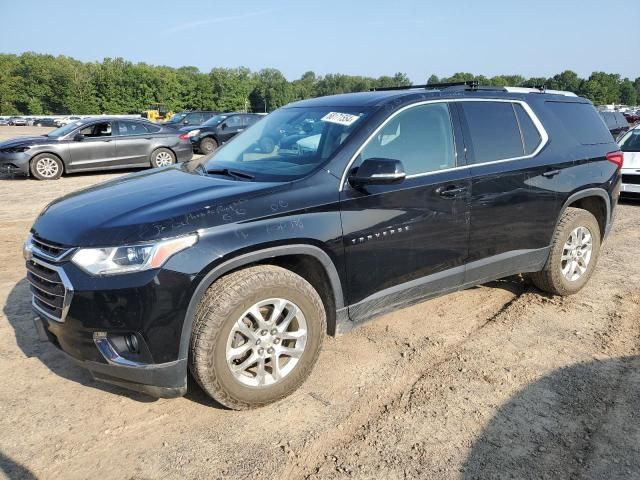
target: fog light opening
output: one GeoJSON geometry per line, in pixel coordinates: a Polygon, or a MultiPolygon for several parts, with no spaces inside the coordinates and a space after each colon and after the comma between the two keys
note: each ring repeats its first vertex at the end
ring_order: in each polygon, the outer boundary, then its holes
{"type": "Polygon", "coordinates": [[[138,340],[135,334],[128,334],[124,336],[125,342],[125,343],[130,353],[139,353],[139,345],[138,340]]]}

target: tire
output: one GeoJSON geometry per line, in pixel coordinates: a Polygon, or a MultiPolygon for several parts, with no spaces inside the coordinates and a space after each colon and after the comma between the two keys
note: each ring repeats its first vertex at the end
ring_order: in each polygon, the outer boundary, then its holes
{"type": "Polygon", "coordinates": [[[41,123],[37,123],[36,125],[37,127],[41,127],[43,125],[41,123]]]}
{"type": "Polygon", "coordinates": [[[176,163],[176,157],[174,153],[170,150],[166,148],[159,148],[152,152],[150,160],[152,167],[156,168],[165,167],[172,165],[176,163]]]}
{"type": "MultiPolygon", "coordinates": [[[[189,366],[196,381],[209,396],[226,407],[237,410],[256,408],[280,400],[295,391],[309,376],[318,357],[326,329],[326,317],[323,304],[317,292],[305,279],[290,271],[276,266],[265,265],[251,267],[228,274],[214,283],[205,294],[197,310],[194,321],[190,347],[189,366]],[[273,323],[259,327],[249,310],[262,302],[276,302],[287,305],[273,323]],[[244,357],[239,355],[235,360],[227,360],[228,350],[236,348],[240,352],[246,345],[244,357]],[[291,351],[301,352],[297,359],[277,353],[287,348],[291,351]],[[274,381],[273,357],[282,372],[281,379],[274,381]],[[246,365],[247,370],[234,374],[230,366],[246,365]],[[252,332],[253,340],[239,333],[238,325],[243,325],[243,331],[252,332]],[[264,382],[260,382],[258,374],[261,357],[264,382]],[[297,340],[274,339],[287,335],[291,338],[295,333],[297,340]],[[297,310],[294,318],[286,327],[285,322],[297,310]],[[258,344],[262,340],[261,346],[268,348],[261,353],[258,344]],[[306,325],[306,338],[301,335],[304,330],[306,325]],[[274,333],[282,328],[285,333],[274,333]]],[[[268,318],[275,309],[265,305],[260,312],[268,318]]]]}
{"type": "Polygon", "coordinates": [[[30,162],[30,172],[37,180],[55,180],[59,179],[63,172],[64,166],[60,158],[51,154],[44,153],[35,156],[30,162]]]}
{"type": "Polygon", "coordinates": [[[213,152],[218,148],[218,144],[214,138],[206,137],[200,141],[198,148],[199,152],[205,155],[209,154],[213,152]]]}
{"type": "Polygon", "coordinates": [[[543,270],[530,275],[532,282],[540,289],[551,294],[565,296],[574,294],[581,290],[590,278],[597,263],[601,244],[600,227],[595,217],[587,210],[569,207],[563,214],[557,226],[552,239],[550,255],[543,270]],[[587,236],[585,231],[579,229],[586,229],[590,235],[590,254],[587,259],[587,236]],[[573,260],[578,264],[575,270],[571,267],[573,260]],[[571,248],[569,241],[574,245],[579,245],[578,248],[571,248]],[[584,234],[580,241],[580,230],[584,234]]]}

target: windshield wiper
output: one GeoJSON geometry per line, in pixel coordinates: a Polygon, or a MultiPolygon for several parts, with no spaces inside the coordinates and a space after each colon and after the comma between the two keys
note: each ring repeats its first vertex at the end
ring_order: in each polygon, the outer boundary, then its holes
{"type": "Polygon", "coordinates": [[[212,174],[223,175],[231,177],[236,178],[251,180],[256,177],[245,172],[230,169],[226,168],[213,168],[207,170],[207,174],[212,174]]]}

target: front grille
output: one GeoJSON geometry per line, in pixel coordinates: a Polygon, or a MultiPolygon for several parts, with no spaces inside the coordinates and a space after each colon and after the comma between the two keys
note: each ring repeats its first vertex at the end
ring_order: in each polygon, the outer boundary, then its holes
{"type": "Polygon", "coordinates": [[[45,241],[34,235],[31,238],[31,242],[34,248],[40,255],[44,257],[55,261],[59,260],[68,254],[72,249],[72,248],[67,247],[47,241],[45,241]]]}
{"type": "Polygon", "coordinates": [[[30,284],[30,290],[32,294],[32,303],[35,309],[47,317],[60,322],[64,321],[72,293],[71,287],[67,280],[63,277],[64,273],[57,267],[53,266],[34,258],[32,258],[26,262],[27,274],[27,279],[30,284]]]}
{"type": "Polygon", "coordinates": [[[624,175],[623,173],[622,178],[622,183],[625,184],[640,184],[640,175],[624,175]]]}

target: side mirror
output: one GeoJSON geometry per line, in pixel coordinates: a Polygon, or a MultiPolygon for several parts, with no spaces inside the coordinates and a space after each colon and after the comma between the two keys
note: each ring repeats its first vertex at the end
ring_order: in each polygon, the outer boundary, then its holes
{"type": "Polygon", "coordinates": [[[227,124],[223,122],[220,126],[220,129],[223,130],[227,128],[227,124]]]}
{"type": "Polygon", "coordinates": [[[189,120],[185,119],[184,119],[182,123],[185,125],[188,125],[189,124],[189,120]]]}
{"type": "Polygon", "coordinates": [[[85,137],[86,136],[81,133],[77,133],[74,137],[74,141],[83,141],[85,137]]]}
{"type": "Polygon", "coordinates": [[[381,158],[371,158],[363,161],[354,173],[350,174],[348,178],[349,183],[355,188],[358,188],[369,185],[384,185],[398,183],[402,182],[407,177],[401,161],[393,159],[381,158]]]}

